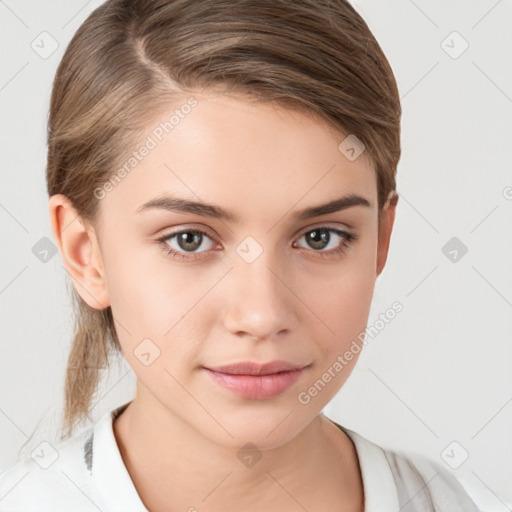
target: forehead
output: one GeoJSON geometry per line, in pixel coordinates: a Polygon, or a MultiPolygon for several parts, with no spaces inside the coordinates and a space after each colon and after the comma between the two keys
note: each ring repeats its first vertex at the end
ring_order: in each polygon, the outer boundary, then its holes
{"type": "Polygon", "coordinates": [[[127,152],[122,179],[118,180],[101,205],[103,210],[114,209],[135,213],[140,206],[154,197],[170,194],[223,205],[243,218],[245,214],[267,212],[269,217],[282,216],[283,212],[295,205],[300,209],[351,193],[366,197],[375,209],[377,194],[375,172],[371,160],[364,152],[355,159],[349,159],[345,151],[347,134],[339,133],[317,116],[271,103],[254,102],[235,95],[194,93],[182,97],[166,109],[156,113],[143,130],[138,142],[127,152]]]}

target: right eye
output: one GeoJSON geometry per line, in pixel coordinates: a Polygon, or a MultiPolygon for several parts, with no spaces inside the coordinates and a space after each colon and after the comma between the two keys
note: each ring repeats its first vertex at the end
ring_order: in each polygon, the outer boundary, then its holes
{"type": "MultiPolygon", "coordinates": [[[[184,260],[189,259],[197,259],[193,256],[188,256],[198,252],[200,253],[206,251],[197,251],[203,244],[205,236],[208,240],[212,240],[207,233],[203,231],[195,229],[183,229],[178,231],[168,234],[158,240],[165,252],[175,258],[184,260]],[[174,247],[170,245],[169,241],[174,241],[174,247]]],[[[212,243],[209,248],[212,248],[214,244],[212,243]]]]}

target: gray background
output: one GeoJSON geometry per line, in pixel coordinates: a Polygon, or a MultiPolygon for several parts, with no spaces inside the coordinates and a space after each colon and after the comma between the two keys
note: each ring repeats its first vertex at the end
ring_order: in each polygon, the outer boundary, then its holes
{"type": "MultiPolygon", "coordinates": [[[[399,204],[387,267],[377,281],[369,326],[398,299],[404,310],[369,340],[351,377],[324,411],[332,418],[384,447],[423,454],[454,473],[485,511],[512,511],[512,264],[512,56],[512,1],[508,0],[421,0],[358,0],[352,2],[369,25],[389,59],[399,84],[403,110],[402,138],[403,152],[398,171],[399,204]]],[[[102,1],[24,1],[0,0],[0,45],[1,165],[0,210],[1,243],[0,306],[0,471],[16,461],[17,454],[35,428],[39,428],[20,453],[27,456],[43,440],[52,440],[61,418],[65,364],[71,340],[72,320],[68,280],[59,253],[42,262],[32,250],[44,236],[52,240],[44,178],[46,155],[45,134],[51,83],[63,51],[80,24],[102,1]]],[[[124,362],[104,378],[92,414],[93,420],[132,397],[135,389],[134,373],[124,362]]]]}

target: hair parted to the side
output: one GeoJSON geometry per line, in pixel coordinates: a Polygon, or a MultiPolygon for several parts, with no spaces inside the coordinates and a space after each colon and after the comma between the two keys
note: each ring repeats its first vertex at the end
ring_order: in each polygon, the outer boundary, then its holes
{"type": "MultiPolygon", "coordinates": [[[[400,155],[400,130],[401,108],[397,84],[387,59],[364,20],[346,0],[108,0],[93,11],[78,29],[68,46],[58,68],[53,85],[48,124],[47,190],[49,195],[64,194],[72,203],[82,221],[95,224],[100,203],[93,191],[113,175],[149,120],[186,92],[217,90],[243,95],[256,101],[270,102],[321,117],[342,135],[354,134],[364,145],[376,171],[379,214],[396,189],[395,175],[400,155]]],[[[66,370],[64,428],[68,437],[77,423],[89,415],[92,399],[98,384],[99,368],[109,367],[109,353],[122,354],[110,306],[100,311],[89,307],[73,288],[75,304],[75,332],[66,370]]]]}

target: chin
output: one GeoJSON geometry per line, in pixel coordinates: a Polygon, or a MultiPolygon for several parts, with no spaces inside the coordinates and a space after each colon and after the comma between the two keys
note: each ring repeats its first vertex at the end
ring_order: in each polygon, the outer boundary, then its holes
{"type": "MultiPolygon", "coordinates": [[[[303,407],[298,408],[295,404],[287,406],[283,405],[270,405],[264,408],[256,407],[243,410],[241,406],[230,414],[213,414],[220,424],[209,422],[209,434],[204,433],[217,443],[239,449],[247,443],[251,443],[262,450],[277,448],[290,441],[303,430],[318,413],[313,412],[305,417],[303,407]],[[298,416],[299,411],[303,416],[298,416]]],[[[204,423],[200,426],[205,427],[204,423]]]]}

